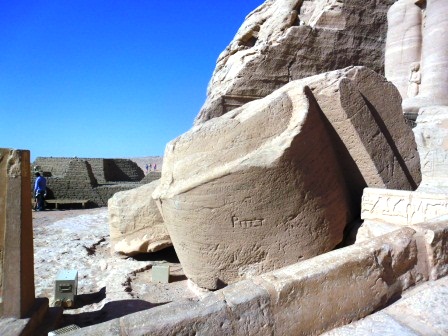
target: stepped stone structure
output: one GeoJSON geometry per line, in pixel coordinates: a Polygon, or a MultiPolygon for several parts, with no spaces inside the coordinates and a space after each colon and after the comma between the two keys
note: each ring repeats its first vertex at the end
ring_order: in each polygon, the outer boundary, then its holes
{"type": "Polygon", "coordinates": [[[209,84],[207,99],[196,119],[196,125],[221,115],[249,101],[266,96],[291,81],[353,65],[363,65],[379,73],[383,73],[385,39],[387,27],[387,10],[396,1],[392,0],[364,1],[352,0],[341,1],[337,0],[320,1],[314,0],[278,0],[266,2],[250,13],[230,44],[218,58],[215,70],[209,84]]]}
{"type": "Polygon", "coordinates": [[[108,200],[108,212],[110,229],[111,249],[112,253],[118,253],[132,256],[139,253],[154,252],[172,245],[171,241],[155,202],[150,196],[160,181],[156,180],[152,182],[131,190],[118,192],[108,200]]]}
{"type": "Polygon", "coordinates": [[[144,176],[143,171],[132,161],[128,159],[110,159],[88,158],[64,158],[42,157],[37,157],[32,165],[41,167],[41,171],[50,172],[52,176],[65,176],[68,172],[70,163],[74,160],[79,160],[86,161],[90,167],[91,173],[98,184],[103,184],[113,182],[140,182],[144,176]]]}
{"type": "Polygon", "coordinates": [[[157,180],[161,178],[161,172],[159,171],[152,171],[147,173],[149,174],[144,175],[146,176],[139,182],[144,183],[150,183],[157,180]]]}
{"type": "Polygon", "coordinates": [[[403,108],[405,113],[415,120],[420,107],[435,105],[448,105],[448,47],[445,34],[448,29],[448,19],[446,14],[448,10],[448,3],[443,0],[398,0],[390,9],[388,13],[389,30],[388,28],[385,58],[385,76],[397,86],[403,98],[403,108]]]}
{"type": "Polygon", "coordinates": [[[321,254],[332,249],[342,241],[344,227],[358,217],[362,188],[369,186],[414,190],[420,181],[419,160],[411,129],[405,123],[401,110],[401,98],[395,87],[373,71],[360,67],[353,67],[291,82],[268,96],[198,126],[168,144],[164,160],[165,164],[160,186],[153,192],[186,275],[201,287],[215,289],[225,284],[321,254]]]}
{"type": "Polygon", "coordinates": [[[92,205],[101,206],[107,205],[107,201],[115,193],[119,191],[128,190],[137,187],[144,176],[143,172],[133,161],[126,159],[101,159],[57,158],[50,158],[38,157],[32,165],[47,174],[47,199],[84,199],[89,200],[92,205]]]}

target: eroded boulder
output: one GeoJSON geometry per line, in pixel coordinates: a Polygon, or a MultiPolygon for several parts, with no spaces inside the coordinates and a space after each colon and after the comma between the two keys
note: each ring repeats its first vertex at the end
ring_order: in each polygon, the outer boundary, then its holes
{"type": "Polygon", "coordinates": [[[116,193],[108,202],[108,213],[110,230],[111,248],[112,253],[118,253],[128,255],[134,255],[140,253],[154,252],[172,245],[171,240],[165,227],[163,220],[155,203],[151,196],[152,193],[160,181],[157,180],[137,188],[116,193]]]}
{"type": "Polygon", "coordinates": [[[222,116],[196,126],[167,145],[161,182],[153,193],[161,212],[186,275],[200,286],[213,289],[242,278],[284,266],[332,250],[342,239],[345,226],[358,216],[362,189],[368,185],[413,190],[420,181],[419,160],[412,132],[405,123],[401,110],[401,98],[395,87],[373,71],[360,67],[352,67],[292,82],[264,98],[249,103],[222,116]]]}

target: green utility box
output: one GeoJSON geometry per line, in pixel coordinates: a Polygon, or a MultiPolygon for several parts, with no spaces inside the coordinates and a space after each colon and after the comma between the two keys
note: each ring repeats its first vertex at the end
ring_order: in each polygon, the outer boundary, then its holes
{"type": "Polygon", "coordinates": [[[73,308],[75,305],[75,296],[77,295],[78,279],[78,272],[75,270],[60,270],[57,275],[55,281],[54,302],[54,306],[57,307],[73,308]]]}

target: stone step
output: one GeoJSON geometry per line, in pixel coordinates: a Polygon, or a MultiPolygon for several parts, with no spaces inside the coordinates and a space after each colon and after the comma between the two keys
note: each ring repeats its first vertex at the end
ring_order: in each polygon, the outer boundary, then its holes
{"type": "Polygon", "coordinates": [[[386,308],[363,319],[345,326],[336,328],[321,335],[324,336],[363,336],[367,335],[372,336],[394,336],[398,335],[405,336],[411,336],[430,335],[437,336],[448,335],[448,300],[448,276],[436,281],[427,282],[405,293],[402,298],[386,308]]]}

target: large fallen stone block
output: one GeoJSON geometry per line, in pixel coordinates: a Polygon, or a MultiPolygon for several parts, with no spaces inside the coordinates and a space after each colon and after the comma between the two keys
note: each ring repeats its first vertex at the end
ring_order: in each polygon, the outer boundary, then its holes
{"type": "MultiPolygon", "coordinates": [[[[354,189],[358,190],[368,186],[395,189],[415,190],[421,181],[420,162],[416,141],[409,127],[402,116],[401,99],[398,91],[394,85],[378,74],[363,67],[354,67],[340,71],[336,71],[303,79],[300,82],[308,86],[322,111],[331,124],[335,146],[344,168],[344,173],[350,179],[349,183],[357,185],[354,189]],[[337,141],[341,141],[342,145],[338,146],[337,141]]],[[[361,199],[361,194],[356,194],[356,199],[361,199]]]]}
{"type": "Polygon", "coordinates": [[[116,193],[108,202],[108,211],[111,243],[112,247],[110,252],[116,252],[127,255],[134,255],[140,253],[154,252],[172,245],[170,238],[158,209],[151,195],[154,190],[159,183],[159,179],[137,188],[116,193]]]}
{"type": "Polygon", "coordinates": [[[247,104],[218,118],[197,126],[167,145],[161,182],[153,194],[157,202],[186,275],[200,286],[214,289],[233,281],[280,267],[329,251],[342,241],[344,227],[360,214],[359,203],[363,187],[374,186],[414,189],[419,180],[418,157],[411,130],[406,126],[400,108],[398,91],[380,76],[365,68],[349,68],[293,82],[265,98],[247,104]],[[384,97],[393,101],[388,105],[383,102],[384,97]]]}
{"type": "Polygon", "coordinates": [[[318,111],[317,105],[308,101],[302,85],[292,85],[280,93],[262,100],[248,104],[246,109],[241,109],[194,128],[168,145],[164,160],[165,164],[160,187],[153,195],[159,202],[165,222],[186,275],[201,287],[216,289],[247,274],[256,274],[328,251],[341,241],[343,228],[351,218],[348,194],[330,137],[318,111]]]}

